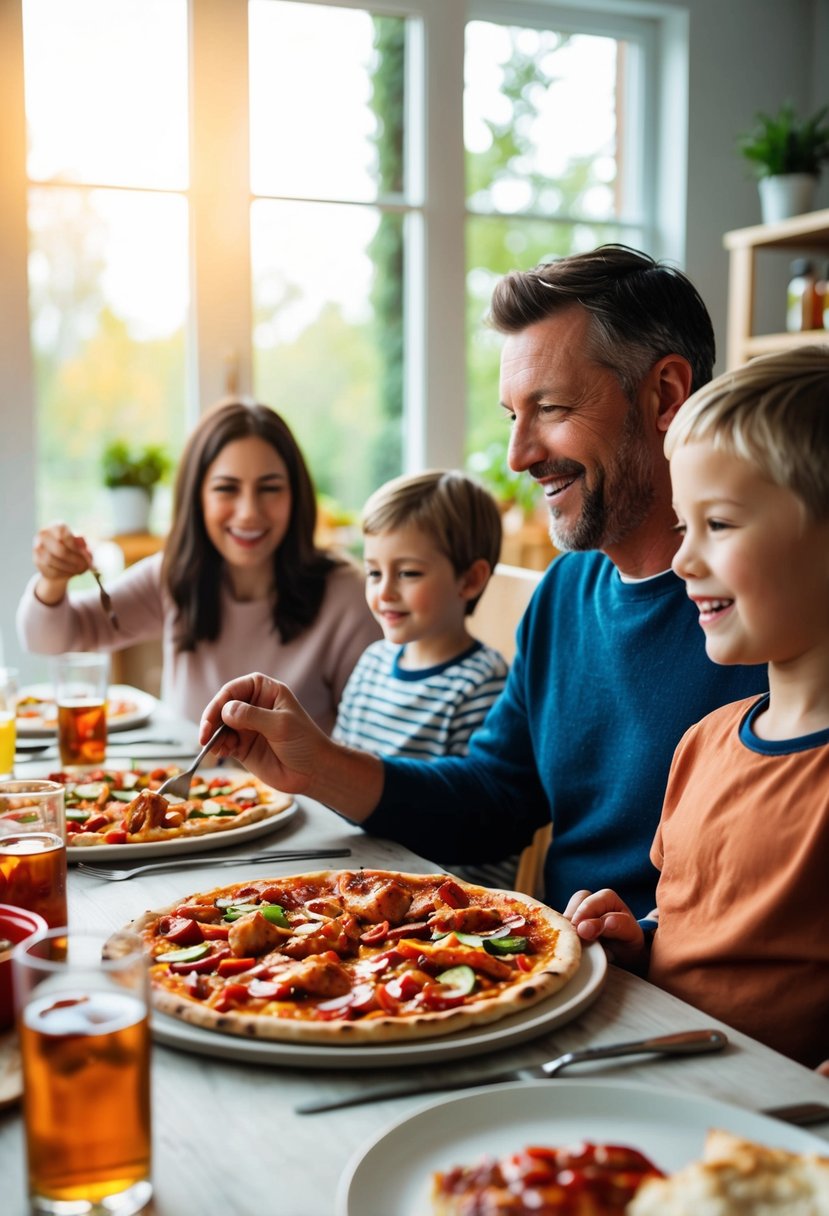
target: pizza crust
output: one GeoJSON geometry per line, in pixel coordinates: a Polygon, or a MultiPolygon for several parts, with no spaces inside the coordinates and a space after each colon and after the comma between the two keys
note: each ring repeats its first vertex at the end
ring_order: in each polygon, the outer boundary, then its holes
{"type": "MultiPolygon", "coordinates": [[[[533,935],[546,946],[529,973],[518,972],[508,986],[489,989],[459,1007],[394,1016],[376,1013],[352,1021],[344,1017],[325,1021],[303,1020],[300,1002],[293,1001],[286,1013],[283,1000],[280,1012],[217,1011],[211,1006],[182,992],[178,983],[171,991],[163,966],[151,968],[153,1006],[165,1014],[215,1032],[256,1039],[336,1045],[401,1042],[438,1037],[495,1022],[523,1011],[560,991],[579,969],[582,949],[577,933],[564,917],[530,896],[478,887],[452,879],[484,906],[495,908],[505,916],[522,914],[533,927],[533,935]]],[[[321,871],[313,873],[236,883],[182,900],[160,910],[148,911],[131,923],[129,929],[143,937],[149,951],[158,939],[155,931],[161,918],[172,914],[183,904],[197,901],[211,904],[238,889],[297,886],[314,887],[329,894],[345,871],[321,871]]],[[[360,871],[368,879],[401,881],[416,892],[437,888],[447,880],[447,875],[418,875],[384,871],[360,871]]]]}

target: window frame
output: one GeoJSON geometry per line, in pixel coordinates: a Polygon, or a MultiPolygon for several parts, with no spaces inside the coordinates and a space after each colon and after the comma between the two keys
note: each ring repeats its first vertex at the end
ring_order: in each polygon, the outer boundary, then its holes
{"type": "MultiPolygon", "coordinates": [[[[640,0],[610,7],[605,0],[588,0],[576,7],[547,0],[306,0],[310,4],[362,9],[410,19],[408,115],[409,212],[405,222],[408,249],[404,304],[406,359],[403,448],[406,470],[462,464],[466,423],[465,230],[466,217],[463,145],[463,78],[465,25],[472,20],[552,27],[636,38],[643,47],[643,71],[640,78],[642,189],[644,248],[682,264],[684,253],[687,140],[688,17],[661,4],[640,0]]],[[[250,253],[249,143],[238,134],[248,123],[247,66],[247,0],[189,0],[191,139],[190,187],[191,295],[188,423],[226,391],[252,392],[252,303],[250,253]],[[216,205],[216,182],[222,185],[221,206],[216,205]]],[[[14,609],[20,589],[31,574],[31,537],[36,526],[34,484],[37,467],[35,391],[28,327],[27,198],[23,88],[22,0],[0,4],[0,101],[4,116],[4,149],[0,161],[0,302],[5,320],[0,332],[5,388],[2,470],[5,501],[15,504],[16,527],[8,542],[6,592],[0,599],[0,638],[14,657],[14,609]]]]}

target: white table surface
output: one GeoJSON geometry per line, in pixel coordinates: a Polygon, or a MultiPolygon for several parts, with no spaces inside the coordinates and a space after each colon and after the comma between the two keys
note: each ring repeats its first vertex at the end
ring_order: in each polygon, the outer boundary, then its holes
{"type": "MultiPolygon", "coordinates": [[[[467,1077],[545,1060],[578,1047],[721,1024],[627,973],[612,968],[597,1001],[573,1021],[537,1039],[494,1054],[431,1066],[401,1067],[354,1071],[244,1064],[153,1046],[154,1198],[146,1212],[161,1216],[334,1216],[337,1183],[353,1153],[390,1124],[441,1094],[392,1100],[311,1116],[296,1116],[293,1107],[302,1102],[351,1092],[354,1087],[445,1075],[467,1077]]],[[[315,802],[300,799],[301,812],[282,831],[256,842],[259,847],[350,846],[353,856],[338,862],[272,863],[212,868],[206,852],[203,866],[145,876],[118,883],[101,881],[70,871],[70,925],[105,930],[121,926],[147,908],[164,906],[181,895],[244,878],[322,868],[368,866],[428,873],[438,868],[391,842],[370,837],[315,802]]],[[[565,1076],[631,1080],[721,1099],[751,1109],[803,1101],[829,1102],[829,1081],[726,1027],[731,1045],[721,1054],[675,1060],[620,1060],[571,1069],[565,1076]]],[[[0,1210],[6,1216],[26,1213],[23,1132],[19,1109],[0,1112],[0,1210]]],[[[829,1141],[829,1123],[811,1129],[829,1141]]]]}

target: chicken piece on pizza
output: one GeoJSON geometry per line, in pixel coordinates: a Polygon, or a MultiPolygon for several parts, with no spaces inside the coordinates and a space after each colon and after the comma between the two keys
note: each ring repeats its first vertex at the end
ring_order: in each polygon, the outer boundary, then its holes
{"type": "Polygon", "coordinates": [[[137,834],[143,830],[150,828],[169,826],[167,821],[170,810],[170,804],[166,798],[152,791],[146,789],[141,791],[135,799],[128,806],[125,815],[125,829],[130,834],[137,834]]]}
{"type": "Polygon", "coordinates": [[[375,925],[386,920],[392,926],[400,925],[412,904],[412,895],[401,882],[369,872],[344,872],[337,883],[338,893],[345,909],[364,922],[375,925]]]}
{"type": "Polygon", "coordinates": [[[237,957],[257,957],[275,948],[282,948],[292,935],[292,930],[272,922],[260,911],[252,911],[242,916],[231,924],[228,934],[228,944],[233,955],[237,957]]]}

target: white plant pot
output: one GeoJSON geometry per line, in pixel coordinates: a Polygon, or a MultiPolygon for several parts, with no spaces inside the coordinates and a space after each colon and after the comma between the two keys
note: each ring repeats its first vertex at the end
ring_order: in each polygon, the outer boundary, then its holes
{"type": "Polygon", "coordinates": [[[813,209],[818,178],[814,175],[803,173],[774,176],[761,178],[758,183],[761,205],[763,223],[773,223],[809,212],[813,209]]]}
{"type": "Polygon", "coordinates": [[[139,487],[120,486],[109,488],[111,505],[113,529],[114,535],[122,535],[148,532],[151,503],[151,495],[145,490],[139,487]]]}

